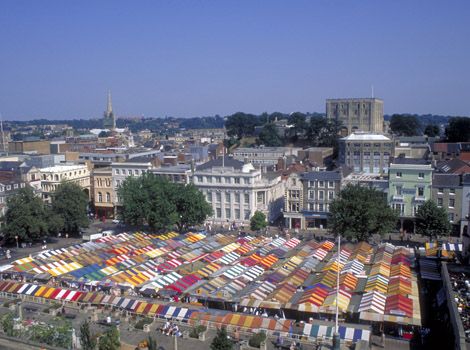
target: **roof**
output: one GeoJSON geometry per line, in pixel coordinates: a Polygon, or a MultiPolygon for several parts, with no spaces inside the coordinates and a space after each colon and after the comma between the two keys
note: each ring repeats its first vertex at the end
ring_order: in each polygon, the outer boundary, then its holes
{"type": "Polygon", "coordinates": [[[43,168],[40,169],[41,172],[55,172],[70,171],[87,169],[86,165],[55,165],[55,166],[43,168]]]}
{"type": "Polygon", "coordinates": [[[461,148],[461,144],[459,143],[433,143],[431,146],[432,151],[435,152],[455,153],[459,153],[461,148]]]}
{"type": "Polygon", "coordinates": [[[191,170],[191,165],[189,164],[177,164],[179,165],[171,166],[164,166],[157,168],[151,169],[152,174],[153,173],[184,173],[191,170]]]}
{"type": "Polygon", "coordinates": [[[412,158],[398,157],[393,160],[392,164],[399,164],[418,165],[430,165],[430,162],[425,159],[419,158],[412,158]]]}
{"type": "Polygon", "coordinates": [[[470,165],[466,162],[458,158],[455,158],[450,160],[439,162],[437,165],[437,170],[442,173],[449,173],[460,174],[470,172],[470,165]]]}
{"type": "Polygon", "coordinates": [[[301,175],[304,180],[312,181],[316,180],[325,181],[340,181],[342,176],[340,172],[338,171],[315,171],[313,172],[308,172],[301,175]]]}
{"type": "Polygon", "coordinates": [[[391,139],[382,134],[365,133],[357,132],[345,137],[340,140],[349,141],[391,141],[391,139]]]}
{"type": "Polygon", "coordinates": [[[217,159],[211,160],[207,162],[196,167],[196,170],[200,171],[201,170],[205,170],[210,169],[214,167],[220,167],[223,165],[227,167],[231,167],[235,169],[241,170],[243,168],[244,162],[240,161],[228,156],[224,156],[224,162],[222,162],[222,157],[218,157],[217,159]]]}
{"type": "Polygon", "coordinates": [[[460,179],[461,179],[460,175],[456,174],[434,173],[433,176],[433,184],[432,182],[433,187],[456,187],[460,186],[460,179]]]}
{"type": "Polygon", "coordinates": [[[20,161],[0,161],[0,170],[10,170],[8,171],[14,170],[18,170],[19,168],[24,162],[20,161]]]}
{"type": "Polygon", "coordinates": [[[462,181],[463,184],[470,185],[470,173],[466,173],[468,174],[463,174],[462,181]]]}

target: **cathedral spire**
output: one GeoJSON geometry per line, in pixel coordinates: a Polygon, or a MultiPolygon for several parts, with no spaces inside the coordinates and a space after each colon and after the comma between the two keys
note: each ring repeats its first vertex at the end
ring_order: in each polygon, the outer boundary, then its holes
{"type": "Polygon", "coordinates": [[[109,116],[112,112],[112,104],[111,91],[109,90],[108,89],[107,105],[107,111],[106,111],[109,116]]]}

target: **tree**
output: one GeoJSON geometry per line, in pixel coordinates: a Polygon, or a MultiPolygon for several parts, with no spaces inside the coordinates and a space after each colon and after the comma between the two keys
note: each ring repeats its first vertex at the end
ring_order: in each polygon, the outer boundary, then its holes
{"type": "Polygon", "coordinates": [[[439,235],[448,235],[451,230],[451,225],[448,219],[448,215],[445,209],[437,206],[436,203],[431,200],[427,200],[424,204],[419,207],[415,216],[416,228],[416,233],[429,237],[430,239],[435,238],[439,235]]]}
{"type": "Polygon", "coordinates": [[[339,194],[337,198],[330,204],[330,215],[328,221],[329,228],[335,233],[347,238],[360,240],[366,240],[373,234],[383,234],[389,232],[396,224],[398,217],[397,212],[389,207],[382,193],[374,189],[355,185],[347,185],[339,194]]]}
{"type": "Polygon", "coordinates": [[[420,129],[420,123],[416,116],[412,115],[393,114],[390,120],[390,127],[393,133],[400,136],[412,136],[419,135],[420,129]]]}
{"type": "Polygon", "coordinates": [[[202,192],[201,192],[192,184],[184,185],[171,183],[169,186],[173,188],[172,192],[173,194],[172,199],[176,209],[177,216],[176,217],[176,224],[180,232],[181,232],[190,227],[203,223],[208,216],[212,215],[212,207],[206,200],[202,192]]]}
{"type": "Polygon", "coordinates": [[[429,124],[425,127],[424,132],[424,134],[429,137],[434,137],[439,136],[440,132],[439,126],[434,124],[429,124]]]}
{"type": "Polygon", "coordinates": [[[342,125],[341,122],[335,119],[328,119],[322,116],[315,115],[310,118],[310,122],[307,129],[307,136],[310,142],[313,146],[322,147],[336,147],[337,145],[338,136],[340,129],[342,125]]]}
{"type": "Polygon", "coordinates": [[[266,227],[267,225],[266,216],[263,212],[259,211],[256,211],[252,217],[250,221],[250,226],[251,230],[255,231],[257,230],[261,230],[261,229],[266,227]]]}
{"type": "Polygon", "coordinates": [[[272,123],[267,123],[262,129],[258,137],[259,141],[259,145],[260,144],[270,147],[275,147],[282,146],[283,144],[282,140],[277,131],[276,126],[272,123]]]}
{"type": "Polygon", "coordinates": [[[466,117],[454,117],[449,120],[449,123],[445,130],[446,138],[448,142],[470,142],[470,118],[466,117]]]}
{"type": "Polygon", "coordinates": [[[7,198],[7,210],[4,217],[5,225],[3,230],[6,241],[14,242],[17,235],[19,240],[29,242],[36,240],[42,239],[47,236],[49,232],[49,228],[47,220],[49,214],[42,200],[34,194],[33,189],[28,186],[19,190],[16,194],[7,198]]]}
{"type": "Polygon", "coordinates": [[[63,219],[63,230],[72,234],[79,234],[80,228],[89,226],[89,221],[87,217],[87,213],[88,197],[80,186],[71,182],[62,182],[54,193],[52,199],[52,211],[63,219]]]}
{"type": "Polygon", "coordinates": [[[112,327],[111,329],[107,331],[104,335],[100,337],[99,342],[98,349],[101,350],[119,350],[120,348],[119,332],[116,327],[112,327]]]}
{"type": "Polygon", "coordinates": [[[225,125],[227,132],[228,136],[233,136],[239,139],[246,136],[253,136],[255,127],[257,124],[257,116],[240,112],[239,112],[227,117],[225,125]]]}
{"type": "Polygon", "coordinates": [[[143,174],[140,178],[128,177],[117,191],[122,204],[121,219],[126,223],[133,225],[142,225],[147,224],[153,229],[168,229],[177,226],[179,230],[183,230],[189,227],[203,223],[207,217],[212,214],[212,209],[205,199],[202,193],[192,184],[188,185],[171,183],[166,179],[150,174],[143,174]]]}
{"type": "Polygon", "coordinates": [[[217,330],[217,334],[214,338],[211,344],[210,349],[213,350],[232,350],[233,346],[231,341],[227,338],[227,334],[226,329],[225,327],[221,327],[223,328],[217,330]]]}
{"type": "Polygon", "coordinates": [[[80,329],[80,333],[79,338],[81,346],[83,350],[94,350],[96,347],[96,340],[92,335],[90,329],[90,325],[88,321],[85,321],[81,324],[80,329]]]}
{"type": "Polygon", "coordinates": [[[0,321],[2,328],[3,332],[9,336],[13,336],[15,332],[14,329],[14,318],[12,313],[10,312],[5,314],[1,317],[0,321]]]}
{"type": "Polygon", "coordinates": [[[295,140],[298,138],[299,134],[306,131],[307,127],[306,119],[306,115],[304,113],[298,112],[294,112],[289,116],[288,123],[293,126],[292,127],[292,131],[294,135],[293,135],[295,140]]]}
{"type": "Polygon", "coordinates": [[[147,342],[147,349],[150,350],[157,350],[157,343],[156,339],[152,338],[154,337],[149,336],[147,342]]]}

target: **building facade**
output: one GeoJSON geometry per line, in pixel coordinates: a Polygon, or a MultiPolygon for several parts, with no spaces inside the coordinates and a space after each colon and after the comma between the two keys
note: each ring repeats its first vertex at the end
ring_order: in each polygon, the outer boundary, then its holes
{"type": "Polygon", "coordinates": [[[115,193],[113,187],[112,174],[112,170],[110,166],[105,168],[97,168],[92,171],[92,199],[94,206],[95,216],[98,218],[114,218],[114,211],[115,193]]]}
{"type": "Polygon", "coordinates": [[[383,133],[384,118],[383,117],[383,100],[375,98],[348,98],[344,99],[326,99],[326,114],[327,118],[336,120],[342,123],[342,128],[341,132],[344,137],[356,131],[361,131],[377,133],[383,133]]]}
{"type": "Polygon", "coordinates": [[[464,232],[468,232],[469,223],[470,219],[470,173],[462,175],[462,194],[461,211],[460,234],[461,238],[464,232]]]}
{"type": "Polygon", "coordinates": [[[326,229],[329,212],[329,207],[331,203],[337,196],[341,188],[343,174],[341,169],[334,171],[318,171],[302,173],[303,174],[294,173],[290,175],[286,182],[284,205],[284,212],[285,226],[291,229],[326,229]]]}
{"type": "Polygon", "coordinates": [[[185,164],[182,164],[174,166],[165,166],[157,168],[151,169],[150,172],[155,175],[166,178],[169,182],[184,184],[189,184],[191,181],[191,177],[192,173],[191,169],[191,165],[185,164]]]}
{"type": "Polygon", "coordinates": [[[273,222],[281,215],[283,204],[284,186],[280,175],[274,173],[270,176],[262,174],[260,170],[256,170],[251,163],[245,163],[229,157],[220,157],[197,167],[193,175],[193,183],[203,193],[213,210],[213,216],[208,219],[216,224],[238,223],[247,224],[256,211],[264,212],[268,221],[273,222]]]}
{"type": "Polygon", "coordinates": [[[118,189],[127,177],[132,176],[138,177],[150,170],[152,168],[152,164],[149,162],[126,162],[122,163],[111,163],[112,175],[112,183],[114,196],[114,200],[115,216],[121,204],[118,193],[118,189]]]}
{"type": "Polygon", "coordinates": [[[42,198],[47,203],[51,203],[51,195],[56,191],[58,186],[63,182],[71,182],[80,186],[90,199],[90,172],[86,165],[57,165],[52,167],[42,168],[40,169],[42,198]]]}
{"type": "Polygon", "coordinates": [[[390,166],[389,173],[389,179],[388,202],[392,208],[396,209],[399,213],[400,219],[400,227],[408,232],[414,232],[414,217],[419,207],[427,200],[431,199],[432,173],[432,165],[423,159],[403,158],[396,158],[390,166]]]}
{"type": "Polygon", "coordinates": [[[339,164],[347,166],[353,169],[354,173],[358,173],[382,175],[387,175],[390,162],[394,154],[394,144],[391,139],[381,134],[373,134],[360,132],[356,132],[344,138],[341,138],[339,142],[339,164]]]}
{"type": "Polygon", "coordinates": [[[279,158],[285,157],[290,155],[297,156],[299,151],[303,149],[295,147],[262,147],[250,148],[242,147],[234,150],[233,153],[233,158],[242,161],[246,161],[252,163],[256,167],[262,167],[273,166],[277,164],[279,158]]]}
{"type": "Polygon", "coordinates": [[[460,224],[462,212],[462,193],[463,189],[460,175],[456,174],[434,173],[432,183],[432,198],[438,207],[445,208],[448,214],[449,221],[453,227],[453,233],[458,234],[460,230],[460,224]]]}

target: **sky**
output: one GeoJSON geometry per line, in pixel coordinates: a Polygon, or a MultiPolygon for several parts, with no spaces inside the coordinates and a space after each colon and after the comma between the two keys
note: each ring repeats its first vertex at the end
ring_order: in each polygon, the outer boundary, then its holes
{"type": "Polygon", "coordinates": [[[252,0],[130,1],[109,0],[43,1],[1,0],[0,5],[0,112],[4,120],[27,120],[41,117],[57,119],[101,117],[106,107],[107,90],[112,91],[114,112],[117,116],[186,117],[218,114],[222,116],[241,111],[249,113],[307,111],[325,112],[325,98],[356,97],[370,97],[374,86],[374,95],[384,100],[385,113],[428,113],[450,115],[470,115],[470,1],[398,0],[388,1],[366,0],[314,0],[302,1],[252,0]]]}

